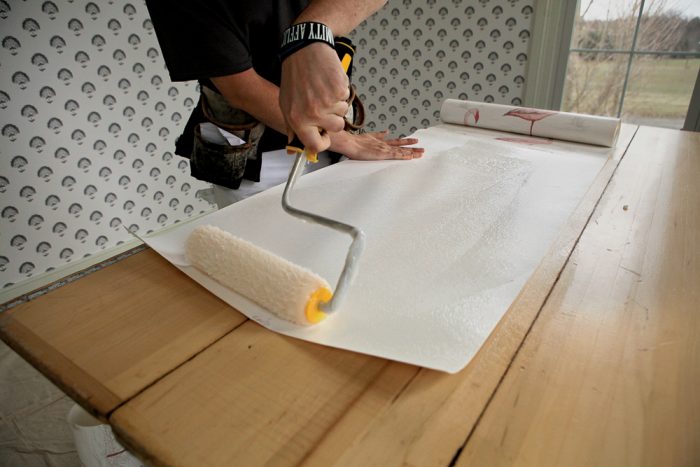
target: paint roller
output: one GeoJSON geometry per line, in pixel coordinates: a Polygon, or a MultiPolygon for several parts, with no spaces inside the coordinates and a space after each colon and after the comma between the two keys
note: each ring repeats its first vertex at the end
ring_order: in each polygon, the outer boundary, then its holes
{"type": "MultiPolygon", "coordinates": [[[[214,226],[206,225],[197,227],[186,241],[186,254],[191,264],[220,283],[237,292],[283,319],[302,325],[316,324],[321,321],[330,313],[336,311],[347,292],[356,272],[358,260],[364,247],[364,233],[356,227],[297,208],[290,204],[290,195],[298,178],[307,162],[317,163],[317,155],[302,149],[303,146],[296,136],[287,147],[288,152],[295,153],[296,157],[282,195],[282,207],[287,213],[304,221],[321,225],[352,236],[352,241],[334,292],[330,290],[330,285],[321,277],[313,272],[214,226]]],[[[349,40],[336,40],[336,49],[342,57],[341,64],[347,73],[349,69],[354,51],[349,40]]]]}

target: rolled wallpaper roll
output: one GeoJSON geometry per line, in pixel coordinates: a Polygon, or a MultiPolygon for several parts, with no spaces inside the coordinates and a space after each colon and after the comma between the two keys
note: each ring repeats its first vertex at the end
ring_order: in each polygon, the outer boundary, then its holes
{"type": "Polygon", "coordinates": [[[479,102],[448,99],[443,102],[440,113],[442,122],[548,138],[611,147],[615,144],[621,123],[619,118],[613,118],[530,108],[479,102]]]}

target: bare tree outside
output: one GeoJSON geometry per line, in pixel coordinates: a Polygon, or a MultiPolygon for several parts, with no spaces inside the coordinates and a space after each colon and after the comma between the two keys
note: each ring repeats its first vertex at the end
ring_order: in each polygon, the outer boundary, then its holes
{"type": "Polygon", "coordinates": [[[681,128],[700,64],[700,18],[691,18],[682,10],[675,8],[672,0],[646,0],[641,18],[639,18],[641,0],[630,0],[624,3],[607,0],[582,0],[580,13],[576,20],[569,59],[562,110],[599,115],[617,116],[620,109],[620,100],[625,92],[621,115],[625,121],[681,128]],[[589,9],[594,8],[601,12],[601,4],[608,6],[603,17],[589,19],[589,9]],[[628,85],[624,88],[629,63],[628,85]],[[635,53],[630,55],[633,44],[635,53]],[[635,38],[638,20],[639,28],[635,38]]]}

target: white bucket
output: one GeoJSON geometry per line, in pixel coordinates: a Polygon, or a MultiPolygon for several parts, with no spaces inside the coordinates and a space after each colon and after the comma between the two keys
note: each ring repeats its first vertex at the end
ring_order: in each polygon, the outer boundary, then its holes
{"type": "Polygon", "coordinates": [[[102,423],[75,403],[68,412],[67,419],[72,431],[79,458],[83,467],[141,467],[142,463],[125,449],[115,438],[110,426],[102,423]]]}

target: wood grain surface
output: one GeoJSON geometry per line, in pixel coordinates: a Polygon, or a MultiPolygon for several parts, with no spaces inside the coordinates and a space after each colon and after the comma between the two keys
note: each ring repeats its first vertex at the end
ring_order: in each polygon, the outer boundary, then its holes
{"type": "Polygon", "coordinates": [[[471,363],[461,373],[450,375],[320,346],[274,334],[251,322],[247,322],[115,411],[110,420],[119,437],[132,449],[151,463],[167,465],[397,465],[444,466],[456,459],[531,328],[637,128],[624,125],[617,151],[608,161],[554,244],[509,310],[471,363]]]}
{"type": "Polygon", "coordinates": [[[700,466],[700,134],[642,127],[638,133],[531,332],[459,458],[458,466],[476,465],[657,466],[700,466]]]}
{"type": "Polygon", "coordinates": [[[148,249],[11,310],[0,317],[0,336],[83,406],[112,423],[117,434],[133,451],[151,463],[163,465],[359,465],[363,466],[582,465],[700,465],[700,207],[700,134],[651,128],[624,126],[618,147],[523,290],[471,363],[461,373],[450,375],[305,342],[272,333],[246,319],[148,249]]]}
{"type": "Polygon", "coordinates": [[[151,250],[146,250],[14,308],[4,314],[0,320],[0,337],[70,396],[98,417],[105,419],[110,411],[245,321],[245,317],[205,290],[151,250]]]}

